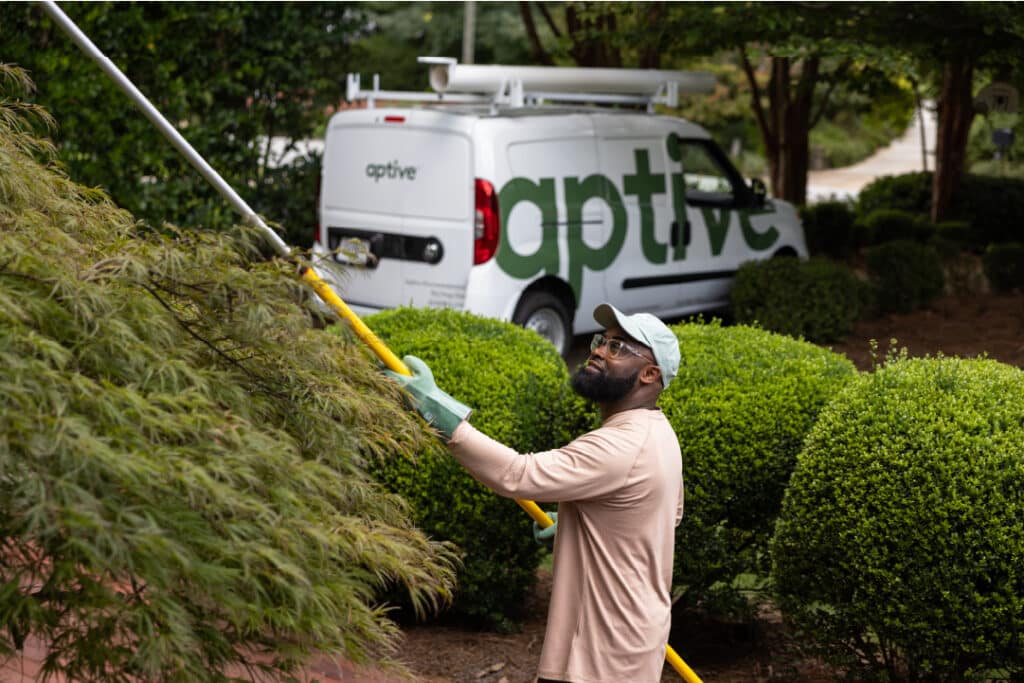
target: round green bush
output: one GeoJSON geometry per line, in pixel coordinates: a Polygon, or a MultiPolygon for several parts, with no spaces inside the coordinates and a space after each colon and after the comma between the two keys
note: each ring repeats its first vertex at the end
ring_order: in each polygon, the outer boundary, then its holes
{"type": "Polygon", "coordinates": [[[867,184],[857,196],[856,209],[858,216],[865,218],[877,210],[886,209],[900,210],[926,217],[930,213],[933,176],[931,172],[915,172],[900,175],[880,177],[867,184]]]}
{"type": "Polygon", "coordinates": [[[896,209],[879,209],[868,215],[863,221],[871,244],[878,244],[900,240],[906,240],[922,242],[926,241],[934,229],[925,217],[907,211],[896,209]]]}
{"type": "MultiPolygon", "coordinates": [[[[970,244],[975,248],[982,248],[990,243],[1024,242],[1024,179],[1018,178],[966,174],[954,198],[951,213],[953,219],[965,221],[970,225],[970,244]]],[[[905,211],[923,217],[929,217],[931,209],[931,191],[933,176],[932,172],[917,172],[895,176],[882,177],[866,185],[857,197],[856,212],[861,221],[875,211],[881,209],[893,209],[905,211]]]]}
{"type": "Polygon", "coordinates": [[[846,257],[852,249],[854,242],[854,214],[847,202],[829,201],[803,207],[801,214],[808,250],[813,255],[823,255],[838,259],[846,257]]]}
{"type": "Polygon", "coordinates": [[[993,289],[1001,292],[1010,291],[1014,289],[1024,289],[1024,244],[1020,243],[990,244],[982,259],[984,271],[993,289]]]}
{"type": "Polygon", "coordinates": [[[958,245],[962,247],[968,244],[971,238],[971,227],[969,222],[961,220],[951,220],[949,221],[944,221],[934,225],[934,233],[933,237],[937,237],[958,245]]]}
{"type": "Polygon", "coordinates": [[[756,323],[767,330],[819,342],[837,341],[847,335],[861,315],[873,305],[873,290],[869,284],[861,280],[848,268],[839,263],[820,258],[801,261],[790,257],[763,261],[748,262],[739,268],[730,296],[732,313],[737,323],[756,323]]]}
{"type": "Polygon", "coordinates": [[[1019,178],[997,177],[968,174],[964,178],[960,189],[954,199],[953,215],[970,222],[972,230],[971,242],[977,247],[983,247],[991,243],[1024,242],[1024,179],[1019,178]]]}
{"type": "Polygon", "coordinates": [[[1024,371],[993,360],[898,359],[850,383],[820,415],[798,460],[772,542],[773,572],[783,610],[807,644],[839,665],[860,670],[862,679],[924,681],[1019,680],[1024,671],[1024,571],[1024,371]],[[982,675],[983,670],[1001,671],[1000,675],[982,675]]]}
{"type": "MultiPolygon", "coordinates": [[[[439,387],[475,410],[470,420],[477,429],[521,452],[536,452],[563,445],[590,427],[595,414],[571,389],[566,365],[554,347],[535,333],[511,324],[447,309],[415,309],[405,307],[368,316],[364,322],[400,357],[409,354],[422,358],[433,371],[439,387]]],[[[521,609],[534,580],[536,567],[544,550],[533,540],[531,520],[513,500],[501,498],[474,480],[438,440],[437,447],[421,453],[414,463],[397,457],[370,469],[381,482],[410,502],[417,525],[434,538],[455,542],[465,554],[451,616],[503,629],[521,617],[521,609]]]]}
{"type": "Polygon", "coordinates": [[[910,312],[923,306],[935,297],[942,293],[945,281],[940,257],[933,247],[905,240],[899,240],[882,244],[869,248],[866,253],[866,265],[869,279],[876,288],[878,308],[886,312],[910,312]]]}
{"type": "Polygon", "coordinates": [[[739,589],[744,577],[768,575],[767,546],[784,490],[804,438],[822,407],[857,372],[851,362],[841,355],[815,345],[748,326],[723,327],[717,324],[685,323],[672,327],[679,340],[682,360],[679,375],[662,395],[659,404],[676,432],[682,452],[686,490],[686,514],[677,530],[674,584],[682,605],[701,605],[714,610],[746,609],[739,589]]]}

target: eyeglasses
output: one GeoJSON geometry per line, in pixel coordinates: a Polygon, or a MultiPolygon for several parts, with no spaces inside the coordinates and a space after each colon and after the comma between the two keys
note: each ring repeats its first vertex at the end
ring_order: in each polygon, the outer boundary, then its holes
{"type": "Polygon", "coordinates": [[[607,338],[602,334],[599,333],[594,335],[591,341],[590,347],[591,353],[603,346],[607,346],[608,357],[615,359],[621,357],[624,352],[628,352],[639,357],[649,360],[646,355],[642,354],[626,342],[620,339],[612,338],[607,338]]]}

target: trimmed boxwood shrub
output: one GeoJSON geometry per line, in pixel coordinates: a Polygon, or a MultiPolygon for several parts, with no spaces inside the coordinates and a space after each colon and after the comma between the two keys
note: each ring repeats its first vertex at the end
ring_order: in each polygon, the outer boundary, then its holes
{"type": "Polygon", "coordinates": [[[878,210],[886,209],[900,210],[919,215],[926,216],[930,214],[933,176],[931,172],[915,172],[892,176],[884,176],[876,179],[865,186],[858,195],[856,205],[857,214],[863,218],[878,210]]]}
{"type": "Polygon", "coordinates": [[[1001,245],[990,245],[983,256],[982,262],[985,273],[993,289],[1004,292],[1016,289],[1024,289],[1024,244],[1018,243],[1010,243],[1001,245]]]}
{"type": "MultiPolygon", "coordinates": [[[[432,369],[439,387],[475,410],[470,422],[489,436],[522,452],[534,452],[560,446],[595,425],[596,413],[570,389],[567,367],[555,348],[535,333],[511,324],[447,309],[417,309],[405,307],[368,316],[364,321],[399,357],[409,354],[422,358],[432,369]]],[[[506,628],[519,618],[543,550],[532,537],[532,521],[514,501],[498,496],[474,480],[438,440],[437,447],[421,453],[415,462],[395,458],[372,467],[371,472],[390,489],[400,494],[411,504],[417,525],[434,538],[455,542],[465,554],[451,615],[492,627],[506,628]]]]}
{"type": "Polygon", "coordinates": [[[962,247],[968,244],[971,239],[971,227],[969,222],[961,220],[952,220],[948,221],[944,221],[934,225],[933,239],[939,238],[958,245],[962,247]]]}
{"type": "Polygon", "coordinates": [[[1024,371],[993,360],[898,359],[850,383],[820,415],[798,459],[771,546],[780,605],[806,645],[839,666],[850,667],[861,679],[923,681],[986,680],[1019,680],[1024,670],[1024,574],[1021,570],[1024,553],[1024,371]],[[981,675],[984,670],[1000,671],[1000,675],[981,675]]]}
{"type": "MultiPolygon", "coordinates": [[[[956,195],[953,199],[952,217],[970,224],[970,244],[977,249],[991,243],[1024,242],[1024,179],[966,174],[956,195]]],[[[927,218],[931,209],[931,189],[933,176],[932,172],[916,172],[897,176],[886,176],[875,180],[864,187],[858,196],[856,211],[861,220],[878,209],[894,209],[906,211],[927,218]]]]}
{"type": "Polygon", "coordinates": [[[848,267],[819,257],[804,262],[793,258],[779,258],[745,263],[739,268],[730,296],[733,315],[737,323],[756,323],[767,330],[819,342],[837,341],[848,334],[856,321],[873,303],[873,290],[869,284],[860,280],[848,267]]]}
{"type": "Polygon", "coordinates": [[[868,215],[864,220],[868,238],[870,244],[880,244],[900,240],[905,240],[925,242],[933,231],[932,225],[923,217],[906,211],[895,209],[879,209],[868,215]]]}
{"type": "Polygon", "coordinates": [[[762,577],[768,574],[767,545],[789,476],[805,436],[823,405],[857,372],[847,357],[808,343],[748,326],[723,327],[716,323],[683,323],[672,328],[679,339],[682,360],[679,375],[662,395],[659,404],[679,437],[686,484],[686,514],[677,530],[674,587],[683,605],[700,605],[714,610],[746,609],[736,580],[753,574],[762,577]]]}
{"type": "Polygon", "coordinates": [[[823,255],[838,259],[846,257],[850,252],[854,244],[854,214],[848,203],[836,201],[828,201],[804,207],[801,211],[801,215],[808,249],[812,255],[823,255]]]}
{"type": "Polygon", "coordinates": [[[968,221],[972,228],[972,242],[977,248],[993,243],[1024,242],[1024,179],[975,175],[965,176],[959,192],[954,199],[953,213],[955,217],[968,221]]]}
{"type": "Polygon", "coordinates": [[[910,312],[925,305],[932,299],[942,293],[944,285],[944,276],[940,257],[933,247],[905,240],[901,240],[878,245],[867,250],[866,262],[869,279],[876,288],[878,308],[886,312],[910,312]]]}

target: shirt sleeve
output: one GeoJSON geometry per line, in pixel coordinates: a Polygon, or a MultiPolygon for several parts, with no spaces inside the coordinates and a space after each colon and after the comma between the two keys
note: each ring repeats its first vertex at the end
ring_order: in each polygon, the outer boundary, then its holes
{"type": "Polygon", "coordinates": [[[500,495],[515,498],[524,498],[547,502],[582,500],[599,497],[619,489],[627,478],[645,438],[644,430],[629,427],[617,428],[601,428],[583,435],[563,448],[537,453],[522,454],[490,438],[463,421],[453,434],[448,446],[454,456],[477,480],[500,495]]]}

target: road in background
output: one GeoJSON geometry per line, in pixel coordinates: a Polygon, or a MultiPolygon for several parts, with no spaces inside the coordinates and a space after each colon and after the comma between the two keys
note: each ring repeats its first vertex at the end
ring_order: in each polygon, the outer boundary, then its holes
{"type": "Polygon", "coordinates": [[[847,167],[809,172],[807,199],[810,203],[822,202],[831,198],[843,200],[854,199],[863,187],[878,177],[934,169],[937,122],[934,104],[926,101],[923,107],[915,115],[911,125],[903,135],[861,162],[847,167]],[[922,139],[925,145],[925,155],[922,154],[922,139]]]}

